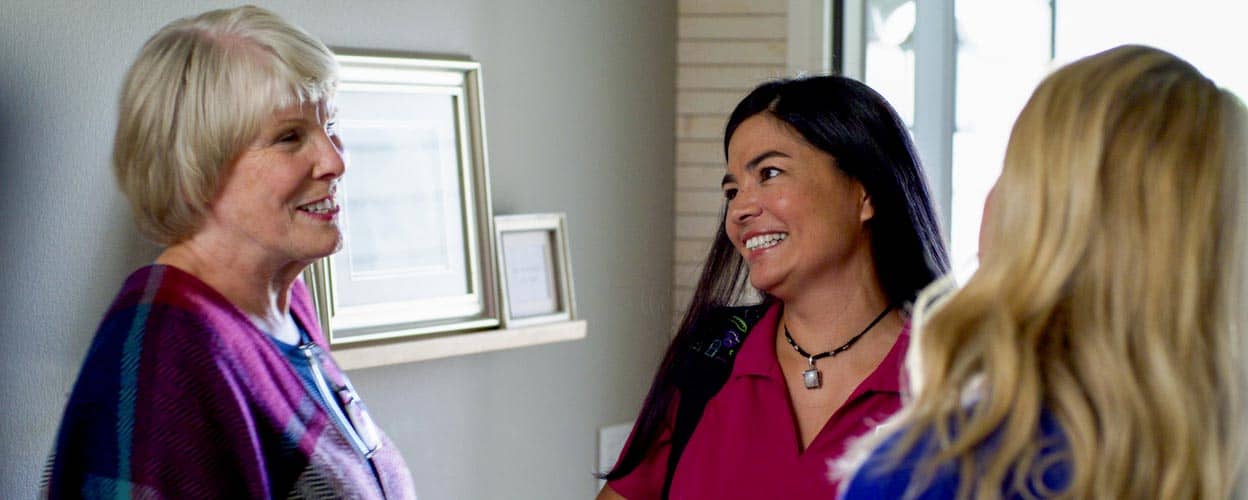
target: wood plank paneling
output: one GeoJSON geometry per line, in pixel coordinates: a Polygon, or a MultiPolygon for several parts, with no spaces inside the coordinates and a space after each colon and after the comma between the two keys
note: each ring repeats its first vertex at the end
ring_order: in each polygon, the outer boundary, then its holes
{"type": "Polygon", "coordinates": [[[678,164],[723,165],[723,156],[722,145],[719,141],[709,140],[678,140],[676,146],[676,156],[678,164]]]}
{"type": "Polygon", "coordinates": [[[672,290],[673,328],[677,325],[692,295],[697,277],[696,269],[701,266],[720,223],[723,199],[718,187],[724,172],[722,133],[729,113],[752,88],[763,81],[784,76],[787,65],[788,0],[679,0],[677,26],[676,120],[674,133],[676,138],[675,213],[675,249],[672,290]]]}
{"type": "Polygon", "coordinates": [[[723,205],[724,198],[721,191],[716,190],[714,191],[690,191],[684,192],[676,200],[676,210],[677,214],[691,215],[705,215],[720,216],[723,205]]]}
{"type": "Polygon", "coordinates": [[[676,239],[675,259],[677,264],[686,263],[690,263],[701,264],[705,259],[711,246],[712,238],[700,238],[696,239],[676,239]]]}
{"type": "Polygon", "coordinates": [[[688,15],[678,18],[678,37],[682,40],[724,40],[722,39],[784,41],[787,36],[787,16],[781,15],[688,15]]]}
{"type": "Polygon", "coordinates": [[[692,286],[696,284],[701,272],[701,263],[696,264],[677,264],[674,269],[673,278],[674,280],[673,285],[679,285],[692,286]]]}
{"type": "Polygon", "coordinates": [[[677,88],[683,90],[700,89],[737,91],[742,96],[762,82],[778,78],[785,74],[785,67],[764,65],[756,66],[685,66],[677,67],[677,88]]]}
{"type": "Polygon", "coordinates": [[[676,136],[677,140],[686,139],[699,139],[712,140],[718,143],[722,142],[722,134],[728,118],[728,114],[716,114],[714,115],[679,115],[676,120],[676,136]]]}
{"type": "Polygon", "coordinates": [[[716,234],[720,221],[719,216],[699,215],[676,215],[676,238],[711,238],[716,234]]]}
{"type": "Polygon", "coordinates": [[[719,188],[725,172],[722,161],[719,166],[712,166],[690,165],[685,164],[679,165],[676,171],[678,198],[685,192],[691,191],[699,191],[719,188]]]}
{"type": "Polygon", "coordinates": [[[746,92],[736,91],[683,91],[677,90],[677,114],[719,114],[724,115],[730,113],[746,92]]]}
{"type": "Polygon", "coordinates": [[[783,15],[787,14],[788,0],[679,0],[677,8],[678,16],[682,17],[686,14],[762,14],[783,15]]]}
{"type": "Polygon", "coordinates": [[[786,63],[786,43],[782,41],[733,41],[681,41],[677,43],[677,56],[678,68],[683,64],[722,64],[745,65],[770,65],[786,63]]]}

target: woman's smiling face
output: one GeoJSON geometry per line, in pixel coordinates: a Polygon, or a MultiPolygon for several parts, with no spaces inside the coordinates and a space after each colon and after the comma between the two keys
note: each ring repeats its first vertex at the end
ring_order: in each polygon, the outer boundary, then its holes
{"type": "Polygon", "coordinates": [[[228,172],[223,186],[208,215],[204,231],[214,231],[218,241],[240,252],[282,262],[307,262],[331,254],[342,245],[342,236],[335,193],[338,181],[345,171],[342,145],[334,131],[332,105],[331,104],[295,106],[277,111],[262,124],[260,132],[236,159],[228,172]]]}
{"type": "Polygon", "coordinates": [[[769,113],[761,113],[744,120],[729,139],[727,170],[721,187],[728,202],[725,225],[730,240],[749,266],[751,284],[756,288],[783,299],[804,289],[807,285],[841,271],[850,259],[870,252],[869,236],[863,223],[874,215],[871,203],[862,185],[837,168],[835,158],[805,141],[799,133],[769,113]]]}

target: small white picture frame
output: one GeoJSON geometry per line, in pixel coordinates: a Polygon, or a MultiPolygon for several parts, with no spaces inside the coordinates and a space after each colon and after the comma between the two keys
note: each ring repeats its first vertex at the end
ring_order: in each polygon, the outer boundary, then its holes
{"type": "Polygon", "coordinates": [[[576,319],[575,304],[566,235],[566,216],[562,213],[544,213],[540,214],[508,215],[496,216],[494,220],[497,265],[499,276],[503,328],[509,328],[576,319]]]}

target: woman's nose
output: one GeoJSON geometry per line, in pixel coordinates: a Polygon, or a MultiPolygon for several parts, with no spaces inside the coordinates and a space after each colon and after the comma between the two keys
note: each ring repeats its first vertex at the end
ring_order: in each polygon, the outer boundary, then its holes
{"type": "Polygon", "coordinates": [[[728,202],[728,218],[730,222],[743,223],[756,216],[761,212],[761,206],[758,202],[758,199],[752,190],[738,189],[736,196],[728,202]]]}
{"type": "Polygon", "coordinates": [[[319,178],[325,177],[332,178],[340,177],[345,172],[346,166],[346,152],[341,142],[336,135],[323,134],[318,147],[315,176],[319,178]]]}

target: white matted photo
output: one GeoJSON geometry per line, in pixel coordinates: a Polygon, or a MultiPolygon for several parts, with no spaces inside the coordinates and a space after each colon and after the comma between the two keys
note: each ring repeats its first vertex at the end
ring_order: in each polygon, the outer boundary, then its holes
{"type": "Polygon", "coordinates": [[[345,239],[343,250],[310,266],[306,280],[311,288],[331,343],[336,344],[499,327],[493,254],[493,244],[481,101],[480,64],[472,61],[368,54],[341,50],[337,54],[341,67],[339,87],[335,99],[338,132],[346,152],[347,172],[340,182],[337,196],[345,239]]]}
{"type": "Polygon", "coordinates": [[[567,217],[560,213],[495,216],[494,222],[504,327],[515,327],[575,319],[575,305],[565,229],[567,217]]]}

